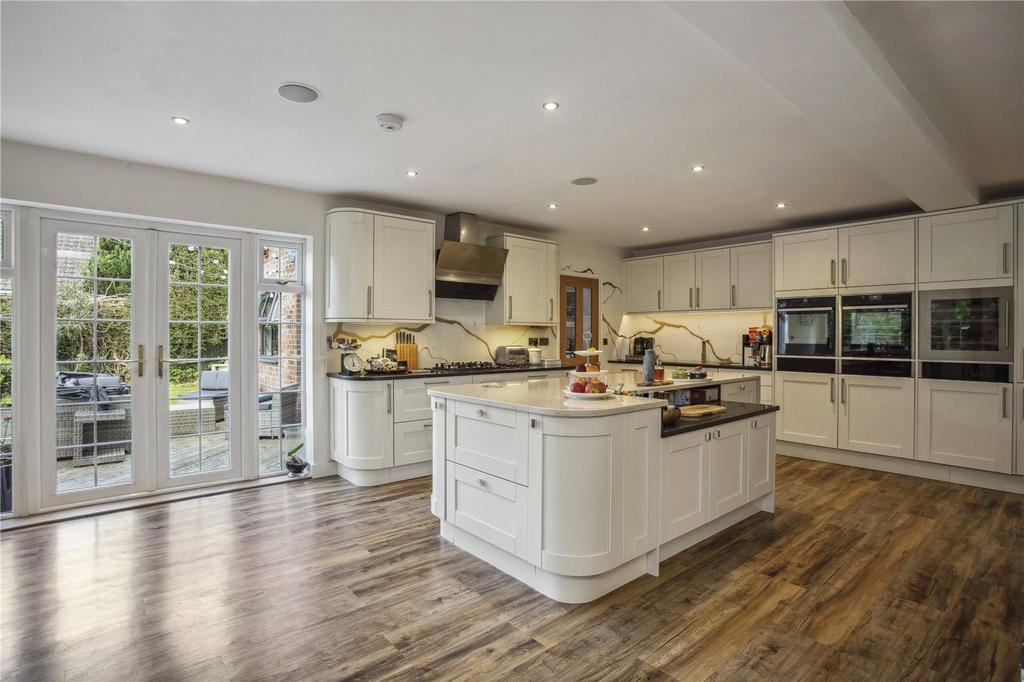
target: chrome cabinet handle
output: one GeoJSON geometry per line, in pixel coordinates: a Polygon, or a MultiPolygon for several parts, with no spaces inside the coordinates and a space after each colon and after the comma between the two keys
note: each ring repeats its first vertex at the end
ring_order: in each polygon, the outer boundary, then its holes
{"type": "Polygon", "coordinates": [[[428,422],[424,424],[423,424],[422,428],[427,429],[433,428],[432,427],[432,422],[428,422]]]}
{"type": "Polygon", "coordinates": [[[714,432],[716,440],[721,438],[721,434],[720,430],[716,429],[715,430],[714,432]]]}
{"type": "Polygon", "coordinates": [[[389,383],[385,385],[386,390],[387,402],[387,414],[392,414],[393,407],[392,402],[392,385],[389,383]]]}
{"type": "Polygon", "coordinates": [[[428,289],[428,317],[433,317],[433,291],[428,289]]]}
{"type": "Polygon", "coordinates": [[[424,385],[434,385],[449,384],[451,380],[435,380],[433,381],[426,381],[425,380],[424,385]]]}
{"type": "Polygon", "coordinates": [[[700,287],[696,287],[696,308],[700,308],[701,304],[700,303],[700,287]]]}
{"type": "Polygon", "coordinates": [[[553,321],[553,298],[550,298],[549,301],[550,302],[550,306],[549,321],[553,321]]]}
{"type": "Polygon", "coordinates": [[[709,431],[705,433],[705,439],[706,441],[710,441],[712,438],[712,432],[709,431]]]}
{"type": "Polygon", "coordinates": [[[367,316],[370,317],[372,310],[372,286],[367,286],[367,316]]]}
{"type": "Polygon", "coordinates": [[[657,306],[658,310],[661,310],[662,306],[661,299],[661,294],[662,294],[661,290],[657,290],[657,306]]]}
{"type": "Polygon", "coordinates": [[[835,404],[835,390],[834,377],[830,377],[830,402],[835,404]]]}
{"type": "Polygon", "coordinates": [[[1007,242],[1003,242],[1001,246],[1002,248],[1002,269],[1004,274],[1009,274],[1010,271],[1008,263],[1008,253],[1010,244],[1007,242]]]}
{"type": "Polygon", "coordinates": [[[479,409],[477,410],[476,411],[476,415],[479,417],[486,417],[488,413],[485,410],[479,409]]]}
{"type": "Polygon", "coordinates": [[[510,321],[512,318],[512,297],[513,296],[509,295],[508,300],[508,317],[510,321]]]}
{"type": "Polygon", "coordinates": [[[1010,345],[1010,301],[1008,300],[1004,302],[1004,317],[1002,321],[1002,325],[1004,337],[1004,349],[1009,349],[1010,345]]]}
{"type": "Polygon", "coordinates": [[[484,479],[478,478],[476,480],[477,484],[481,487],[486,487],[486,482],[484,479]]]}
{"type": "Polygon", "coordinates": [[[847,263],[847,259],[843,258],[841,261],[841,280],[844,285],[847,284],[847,274],[848,268],[847,263]]]}
{"type": "Polygon", "coordinates": [[[1002,416],[1004,419],[1008,417],[1007,400],[1007,387],[1001,387],[1002,395],[1001,393],[1002,411],[1002,416]]]}
{"type": "Polygon", "coordinates": [[[735,295],[736,291],[736,285],[731,283],[730,302],[731,307],[736,305],[736,299],[735,295]]]}
{"type": "Polygon", "coordinates": [[[758,426],[758,422],[755,418],[755,420],[752,420],[751,424],[752,428],[757,428],[758,426]]]}
{"type": "Polygon", "coordinates": [[[830,283],[834,285],[836,282],[836,260],[831,258],[830,263],[830,283]]]}
{"type": "Polygon", "coordinates": [[[689,307],[692,308],[694,304],[694,292],[693,287],[689,287],[689,307]]]}
{"type": "Polygon", "coordinates": [[[845,377],[841,377],[840,382],[840,399],[841,403],[845,404],[846,400],[846,390],[845,377]]]}
{"type": "Polygon", "coordinates": [[[144,377],[145,348],[143,344],[139,344],[138,349],[138,366],[137,373],[138,377],[144,377]]]}
{"type": "Polygon", "coordinates": [[[164,349],[163,345],[158,345],[157,361],[158,373],[158,378],[163,378],[163,364],[164,362],[163,357],[164,353],[164,349]]]}

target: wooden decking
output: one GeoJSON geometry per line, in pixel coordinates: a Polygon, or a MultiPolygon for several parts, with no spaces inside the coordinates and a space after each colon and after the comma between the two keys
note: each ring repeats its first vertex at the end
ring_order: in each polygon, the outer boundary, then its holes
{"type": "Polygon", "coordinates": [[[595,603],[573,606],[554,603],[440,539],[429,506],[428,478],[364,490],[332,478],[232,493],[5,533],[2,539],[2,677],[11,680],[260,679],[420,678],[441,679],[673,679],[1015,680],[1024,615],[1024,496],[779,457],[777,514],[761,514],[663,563],[661,577],[643,577],[595,603]]]}

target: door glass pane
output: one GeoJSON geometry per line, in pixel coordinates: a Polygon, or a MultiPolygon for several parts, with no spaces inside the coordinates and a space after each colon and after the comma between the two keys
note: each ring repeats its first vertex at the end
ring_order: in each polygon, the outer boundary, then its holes
{"type": "Polygon", "coordinates": [[[133,425],[132,379],[134,370],[133,288],[132,281],[134,246],[131,240],[99,236],[62,233],[57,236],[57,277],[53,313],[56,317],[56,440],[54,447],[57,465],[57,492],[63,492],[130,483],[134,480],[132,443],[133,425]]]}
{"type": "Polygon", "coordinates": [[[231,419],[229,355],[230,323],[229,279],[231,275],[228,250],[188,244],[170,244],[168,256],[168,297],[170,360],[168,366],[169,474],[173,477],[227,470],[232,467],[229,432],[231,419]]]}
{"type": "Polygon", "coordinates": [[[938,351],[1000,351],[1000,297],[953,297],[951,298],[933,298],[931,302],[931,349],[938,351]]]}
{"type": "Polygon", "coordinates": [[[13,465],[15,454],[15,447],[13,413],[13,339],[12,335],[13,315],[13,293],[11,280],[7,278],[0,278],[0,513],[12,512],[13,492],[13,465]]]}
{"type": "Polygon", "coordinates": [[[586,341],[586,339],[591,339],[591,345],[597,345],[593,343],[592,316],[592,289],[588,287],[581,288],[583,305],[582,306],[582,317],[581,321],[582,329],[582,338],[586,341]]]}
{"type": "Polygon", "coordinates": [[[576,288],[573,286],[567,286],[565,292],[566,307],[565,314],[565,319],[566,331],[564,343],[566,357],[572,357],[572,353],[576,350],[576,288]]]}
{"type": "MultiPolygon", "coordinates": [[[[302,321],[303,293],[266,290],[260,293],[257,314],[258,318],[257,331],[259,354],[258,376],[259,438],[260,473],[266,475],[284,471],[288,452],[303,443],[302,366],[302,321]]],[[[294,277],[291,268],[298,259],[297,250],[281,247],[283,272],[280,279],[294,277]]]]}

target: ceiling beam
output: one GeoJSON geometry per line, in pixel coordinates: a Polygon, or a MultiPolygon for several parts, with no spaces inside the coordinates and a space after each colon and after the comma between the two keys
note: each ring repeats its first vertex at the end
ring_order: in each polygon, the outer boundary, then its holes
{"type": "Polygon", "coordinates": [[[870,36],[842,2],[683,2],[667,4],[680,16],[712,40],[791,103],[834,140],[835,145],[924,210],[931,211],[980,203],[979,191],[953,150],[916,102],[870,36]]]}

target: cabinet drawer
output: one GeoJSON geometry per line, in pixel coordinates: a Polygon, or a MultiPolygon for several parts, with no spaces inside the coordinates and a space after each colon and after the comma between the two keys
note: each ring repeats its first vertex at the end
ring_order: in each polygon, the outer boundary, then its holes
{"type": "Polygon", "coordinates": [[[468,376],[436,377],[417,379],[399,379],[394,381],[394,422],[404,422],[426,420],[431,419],[431,410],[429,398],[427,391],[437,386],[470,384],[472,378],[468,376]]]}
{"type": "Polygon", "coordinates": [[[527,488],[463,465],[456,464],[446,467],[446,518],[455,526],[521,558],[527,559],[527,488]]]}
{"type": "Polygon", "coordinates": [[[446,459],[525,486],[528,481],[528,448],[527,443],[528,419],[526,414],[504,409],[455,402],[455,409],[448,412],[446,428],[446,459]]]}
{"type": "Polygon", "coordinates": [[[754,403],[758,403],[760,399],[758,381],[755,379],[738,382],[722,384],[721,395],[722,400],[737,402],[754,403]]]}
{"type": "Polygon", "coordinates": [[[423,462],[431,460],[432,452],[432,419],[411,422],[395,423],[394,428],[394,465],[398,466],[423,462]]]}

